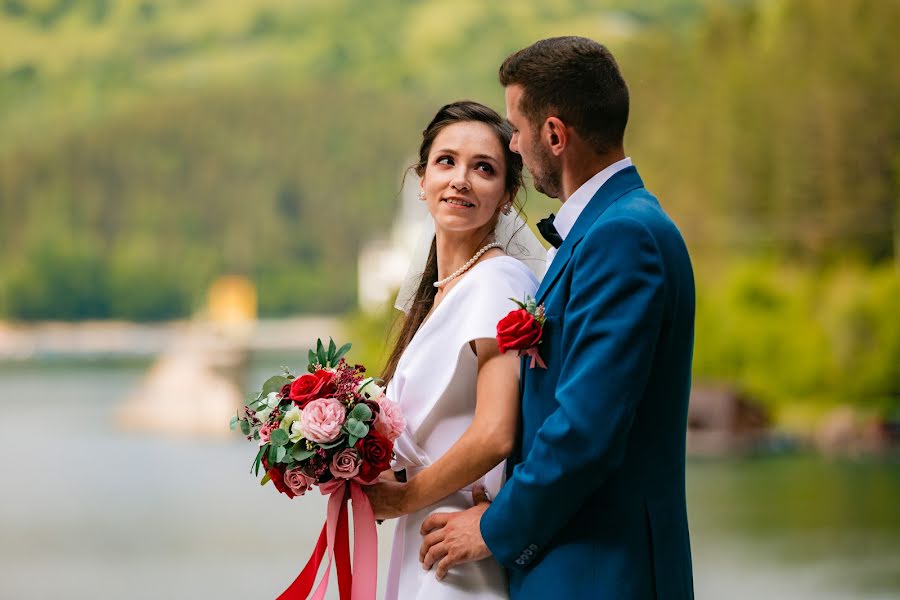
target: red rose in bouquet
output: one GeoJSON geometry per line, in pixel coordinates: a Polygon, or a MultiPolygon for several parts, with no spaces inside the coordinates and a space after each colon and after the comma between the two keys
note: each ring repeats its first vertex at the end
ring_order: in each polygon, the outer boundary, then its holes
{"type": "Polygon", "coordinates": [[[357,441],[355,446],[359,453],[362,461],[358,477],[365,482],[370,482],[375,480],[381,472],[389,468],[393,451],[393,442],[373,429],[367,436],[357,441]]]}
{"type": "Polygon", "coordinates": [[[288,398],[302,409],[309,402],[315,399],[332,395],[336,392],[335,377],[335,373],[324,370],[318,370],[313,373],[304,375],[292,381],[289,387],[288,398]]]}
{"type": "Polygon", "coordinates": [[[511,312],[497,324],[497,339],[500,352],[504,353],[509,350],[525,350],[537,345],[541,339],[543,330],[538,320],[524,308],[511,312]]]}

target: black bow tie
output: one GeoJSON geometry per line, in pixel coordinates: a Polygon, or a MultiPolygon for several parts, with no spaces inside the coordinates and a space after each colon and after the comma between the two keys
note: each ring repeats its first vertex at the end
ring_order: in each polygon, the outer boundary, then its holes
{"type": "Polygon", "coordinates": [[[555,214],[550,214],[547,218],[541,219],[537,224],[537,228],[544,239],[550,243],[553,247],[558,249],[564,241],[557,231],[554,224],[555,214]]]}

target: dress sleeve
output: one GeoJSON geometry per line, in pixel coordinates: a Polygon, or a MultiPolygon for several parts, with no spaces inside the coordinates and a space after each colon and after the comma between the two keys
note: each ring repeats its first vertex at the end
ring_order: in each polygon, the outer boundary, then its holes
{"type": "Polygon", "coordinates": [[[465,295],[461,297],[454,311],[458,321],[458,339],[461,345],[477,339],[496,337],[496,326],[500,320],[517,307],[512,299],[524,300],[525,296],[534,296],[538,283],[533,274],[524,266],[502,259],[490,259],[499,261],[503,260],[503,264],[491,265],[476,273],[471,274],[476,276],[468,285],[465,295]]]}
{"type": "Polygon", "coordinates": [[[466,279],[456,284],[465,287],[454,288],[433,317],[434,321],[426,321],[420,334],[425,335],[414,348],[411,343],[404,355],[403,369],[415,378],[415,389],[403,391],[405,395],[415,396],[415,401],[403,404],[409,430],[416,431],[430,415],[461,368],[475,368],[469,343],[475,340],[495,337],[497,323],[516,307],[511,298],[521,299],[526,295],[534,295],[538,281],[525,266],[508,259],[496,258],[467,274],[466,279]]]}

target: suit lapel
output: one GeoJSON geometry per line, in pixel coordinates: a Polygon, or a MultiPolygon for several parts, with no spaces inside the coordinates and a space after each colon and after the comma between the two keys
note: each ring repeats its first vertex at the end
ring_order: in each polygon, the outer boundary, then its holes
{"type": "Polygon", "coordinates": [[[643,183],[634,166],[629,166],[613,175],[610,179],[601,186],[585,207],[571,230],[559,248],[551,263],[550,268],[544,276],[536,293],[536,302],[540,304],[566,267],[573,254],[575,248],[600,215],[614,202],[630,191],[643,187],[643,183]]]}

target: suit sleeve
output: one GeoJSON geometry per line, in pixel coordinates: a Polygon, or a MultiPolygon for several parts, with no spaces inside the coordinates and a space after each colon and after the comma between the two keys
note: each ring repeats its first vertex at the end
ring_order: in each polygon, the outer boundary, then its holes
{"type": "Polygon", "coordinates": [[[485,542],[499,562],[511,569],[524,569],[545,548],[622,461],[636,408],[645,390],[661,326],[665,291],[662,259],[654,238],[644,224],[630,218],[615,218],[597,224],[587,234],[572,259],[573,279],[562,325],[561,375],[555,390],[556,408],[539,428],[530,451],[518,465],[480,522],[485,542]]]}

